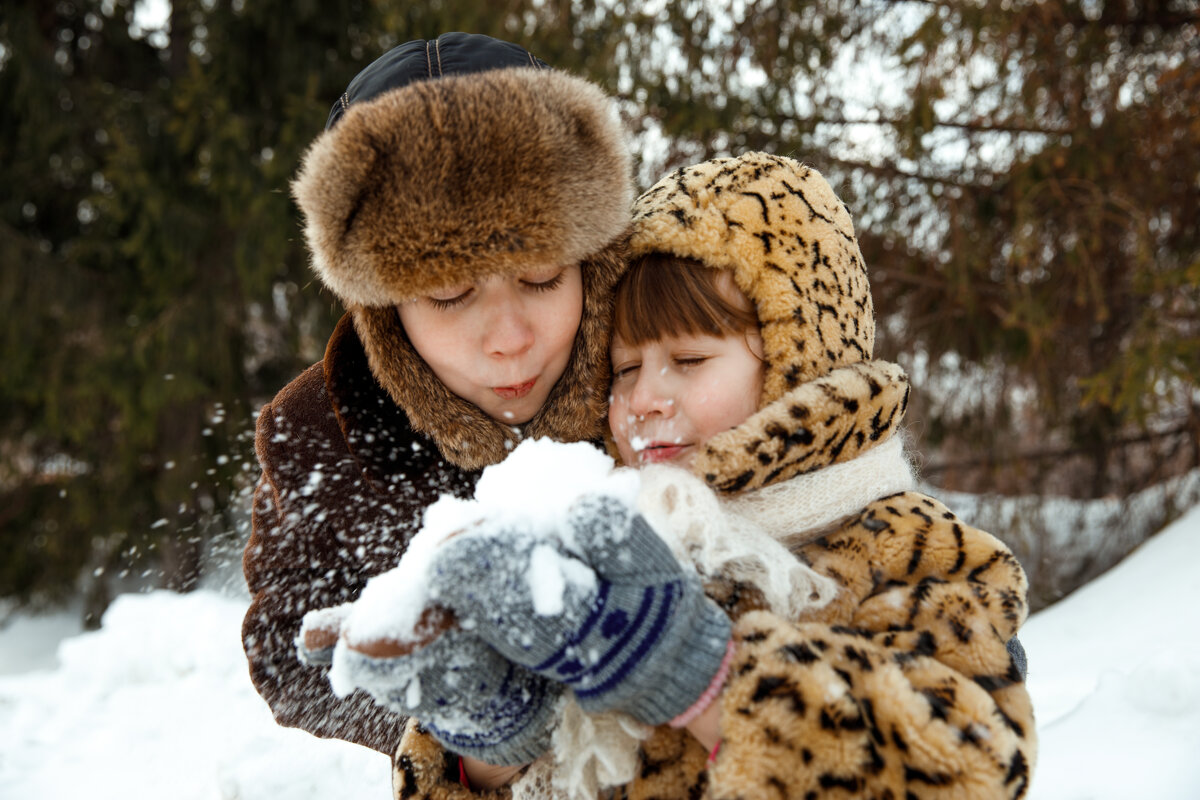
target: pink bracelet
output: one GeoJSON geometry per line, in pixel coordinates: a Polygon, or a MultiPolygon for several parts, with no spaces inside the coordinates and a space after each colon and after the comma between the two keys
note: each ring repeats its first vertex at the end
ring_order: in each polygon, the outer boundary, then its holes
{"type": "Polygon", "coordinates": [[[725,655],[718,670],[707,689],[703,692],[694,704],[668,723],[669,727],[682,728],[686,726],[707,709],[720,693],[727,677],[736,647],[731,639],[727,644],[725,655]]]}

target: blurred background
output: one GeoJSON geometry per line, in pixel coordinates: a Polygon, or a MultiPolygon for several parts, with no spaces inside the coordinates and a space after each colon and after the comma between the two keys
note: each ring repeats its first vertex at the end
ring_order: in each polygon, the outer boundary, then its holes
{"type": "Polygon", "coordinates": [[[880,325],[876,355],[903,363],[915,382],[907,428],[929,491],[1012,546],[1031,577],[1034,609],[1047,606],[1106,569],[1200,497],[1200,2],[888,2],[540,0],[346,0],[40,0],[5,4],[0,17],[0,616],[75,602],[90,626],[118,592],[158,587],[188,591],[212,574],[236,575],[254,480],[253,417],[260,404],[320,356],[341,308],[310,274],[287,182],[349,78],[392,45],[453,30],[484,33],[520,43],[552,65],[588,77],[615,96],[635,139],[640,189],[669,169],[707,157],[756,149],[798,157],[828,177],[852,212],[870,273],[880,325]]]}

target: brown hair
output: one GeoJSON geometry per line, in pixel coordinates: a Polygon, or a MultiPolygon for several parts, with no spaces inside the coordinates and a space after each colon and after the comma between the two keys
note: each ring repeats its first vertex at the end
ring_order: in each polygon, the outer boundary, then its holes
{"type": "Polygon", "coordinates": [[[671,336],[703,335],[728,336],[759,330],[759,321],[753,304],[738,291],[730,274],[706,266],[698,260],[661,253],[649,253],[634,260],[616,289],[613,332],[628,344],[637,345],[671,336]],[[738,294],[730,298],[730,287],[738,294]],[[722,287],[723,274],[729,283],[722,287]]]}

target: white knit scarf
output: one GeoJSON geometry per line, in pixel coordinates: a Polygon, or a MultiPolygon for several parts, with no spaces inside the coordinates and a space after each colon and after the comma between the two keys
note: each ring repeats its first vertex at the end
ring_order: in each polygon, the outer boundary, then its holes
{"type": "Polygon", "coordinates": [[[761,489],[736,495],[724,500],[724,506],[730,512],[750,520],[773,537],[794,548],[824,535],[834,523],[857,512],[876,499],[915,488],[916,482],[911,465],[904,454],[901,435],[893,435],[884,442],[849,461],[828,466],[761,489]]]}

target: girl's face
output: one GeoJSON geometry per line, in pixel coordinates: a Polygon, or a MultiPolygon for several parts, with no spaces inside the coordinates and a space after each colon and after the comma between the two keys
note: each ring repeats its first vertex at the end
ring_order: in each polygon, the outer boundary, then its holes
{"type": "Polygon", "coordinates": [[[633,467],[666,461],[684,467],[689,466],[699,445],[721,432],[739,425],[757,410],[763,383],[762,339],[756,332],[722,337],[707,335],[669,336],[633,346],[615,335],[611,350],[613,373],[609,418],[610,428],[624,463],[633,467]]]}
{"type": "Polygon", "coordinates": [[[569,361],[582,312],[583,292],[579,265],[533,270],[518,277],[493,276],[477,283],[458,286],[398,305],[399,317],[413,346],[447,388],[500,422],[514,425],[528,422],[542,406],[569,361]]]}

